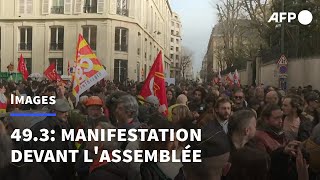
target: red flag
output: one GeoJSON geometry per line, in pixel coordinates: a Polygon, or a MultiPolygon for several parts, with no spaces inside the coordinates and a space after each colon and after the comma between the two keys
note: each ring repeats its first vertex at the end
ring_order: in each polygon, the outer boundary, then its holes
{"type": "Polygon", "coordinates": [[[62,81],[62,79],[58,73],[57,75],[55,63],[52,63],[44,72],[44,74],[49,80],[62,81]]]}
{"type": "Polygon", "coordinates": [[[234,75],[234,84],[238,86],[239,88],[241,86],[239,73],[238,72],[236,68],[234,75]]]}
{"type": "Polygon", "coordinates": [[[27,70],[27,68],[23,57],[21,53],[21,55],[18,63],[18,67],[17,70],[22,74],[24,79],[26,80],[28,78],[29,74],[27,70]]]}
{"type": "Polygon", "coordinates": [[[145,83],[142,88],[140,94],[143,98],[147,98],[148,96],[152,95],[156,96],[159,100],[160,104],[160,108],[166,109],[165,110],[165,114],[167,114],[167,105],[168,107],[167,101],[165,83],[165,79],[163,66],[162,59],[162,52],[160,51],[156,59],[153,64],[145,82],[145,83]]]}
{"type": "Polygon", "coordinates": [[[231,73],[231,71],[226,77],[226,79],[229,83],[229,85],[233,85],[234,83],[234,78],[231,73]]]}

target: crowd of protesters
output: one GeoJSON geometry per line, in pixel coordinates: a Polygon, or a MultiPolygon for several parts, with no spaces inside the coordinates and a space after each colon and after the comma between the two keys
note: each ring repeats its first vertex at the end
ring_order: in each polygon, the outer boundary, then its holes
{"type": "Polygon", "coordinates": [[[143,84],[131,82],[121,85],[107,81],[100,82],[81,95],[78,105],[72,93],[71,83],[64,83],[28,80],[20,83],[8,82],[0,82],[0,109],[1,113],[0,132],[0,180],[39,180],[43,179],[48,180],[142,180],[216,180],[220,179],[233,180],[239,179],[258,180],[316,180],[320,179],[320,92],[310,86],[304,87],[293,87],[285,92],[274,87],[265,85],[240,87],[223,85],[200,84],[196,82],[184,82],[177,85],[167,85],[168,116],[159,111],[159,99],[155,96],[150,96],[144,99],[139,94],[143,84]],[[135,162],[126,163],[99,162],[99,156],[103,149],[110,151],[117,149],[144,150],[180,150],[184,148],[187,142],[137,142],[98,141],[86,142],[59,142],[61,129],[81,129],[141,128],[162,128],[185,129],[202,128],[202,142],[189,142],[192,149],[200,149],[202,162],[198,163],[150,162],[139,163],[135,162]],[[79,156],[76,163],[11,163],[11,149],[59,150],[75,149],[82,150],[86,149],[91,152],[90,157],[95,160],[91,163],[84,162],[83,156],[79,156]],[[9,136],[15,128],[29,128],[33,131],[35,136],[40,136],[39,129],[55,130],[56,142],[15,142],[9,136]],[[56,104],[51,106],[10,104],[10,93],[19,96],[57,96],[56,104]],[[56,117],[30,118],[18,118],[8,117],[6,113],[19,110],[28,111],[50,111],[56,113],[56,117]],[[94,153],[93,146],[99,146],[98,154],[94,153]]]}

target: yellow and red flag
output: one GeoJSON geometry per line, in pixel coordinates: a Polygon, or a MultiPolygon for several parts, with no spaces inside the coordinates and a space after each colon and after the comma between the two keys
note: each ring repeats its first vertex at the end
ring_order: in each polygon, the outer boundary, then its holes
{"type": "Polygon", "coordinates": [[[79,96],[84,92],[90,88],[92,86],[97,83],[105,77],[107,76],[107,73],[100,62],[92,51],[92,50],[81,34],[79,34],[76,54],[76,58],[75,71],[72,79],[73,81],[73,87],[72,91],[73,95],[76,97],[76,103],[80,102],[79,101],[79,96]]]}
{"type": "Polygon", "coordinates": [[[145,82],[141,90],[140,94],[145,100],[148,96],[153,95],[157,97],[160,103],[160,108],[164,110],[165,110],[165,114],[167,114],[167,105],[168,107],[166,94],[165,79],[163,66],[162,59],[162,54],[161,50],[158,54],[156,59],[153,64],[145,82]]]}

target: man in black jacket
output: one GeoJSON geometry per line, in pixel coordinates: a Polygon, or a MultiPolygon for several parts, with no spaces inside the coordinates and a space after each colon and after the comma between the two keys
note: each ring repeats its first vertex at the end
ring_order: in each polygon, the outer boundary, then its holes
{"type": "Polygon", "coordinates": [[[41,164],[37,163],[11,163],[11,150],[13,149],[13,145],[12,141],[7,133],[5,128],[2,122],[0,120],[0,160],[0,179],[3,180],[40,180],[44,179],[46,180],[50,180],[52,179],[48,172],[47,171],[41,164]]]}
{"type": "MultiPolygon", "coordinates": [[[[39,131],[42,129],[47,129],[51,133],[53,129],[55,133],[50,135],[50,138],[53,137],[56,139],[53,141],[49,140],[45,142],[37,141],[32,143],[32,148],[38,151],[43,150],[52,150],[55,156],[57,150],[67,150],[71,149],[68,141],[62,141],[62,134],[61,136],[62,129],[70,129],[69,124],[67,119],[70,109],[70,105],[66,100],[62,99],[57,99],[55,104],[52,108],[52,112],[56,112],[56,117],[48,117],[42,121],[41,121],[34,125],[31,129],[33,132],[34,137],[38,137],[38,139],[43,138],[43,134],[39,131]]],[[[70,162],[66,163],[62,162],[47,162],[42,164],[48,171],[53,178],[53,180],[68,180],[72,179],[73,175],[73,166],[70,162]]]]}

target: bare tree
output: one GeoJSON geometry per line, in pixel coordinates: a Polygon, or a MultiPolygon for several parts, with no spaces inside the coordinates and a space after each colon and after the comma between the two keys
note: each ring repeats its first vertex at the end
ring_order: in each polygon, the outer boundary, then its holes
{"type": "Polygon", "coordinates": [[[193,52],[185,47],[182,47],[181,59],[181,63],[180,64],[183,80],[185,80],[185,77],[186,71],[192,64],[192,60],[193,52]]]}
{"type": "Polygon", "coordinates": [[[228,68],[229,67],[233,64],[234,57],[235,57],[234,51],[235,43],[235,36],[237,29],[238,23],[239,23],[238,19],[240,18],[241,14],[241,3],[237,0],[221,0],[221,3],[216,4],[216,7],[218,11],[218,16],[219,22],[222,27],[222,31],[224,46],[224,60],[228,68]]]}
{"type": "MultiPolygon", "coordinates": [[[[245,59],[251,59],[255,56],[262,41],[256,28],[252,26],[253,21],[248,17],[250,13],[246,12],[246,4],[250,4],[251,1],[260,1],[258,0],[247,0],[243,1],[235,0],[222,0],[216,4],[216,8],[218,13],[219,24],[216,25],[217,31],[219,34],[218,38],[221,38],[222,43],[214,50],[215,56],[217,60],[218,66],[221,70],[232,67],[234,65],[240,66],[244,66],[243,63],[245,63],[245,59]]],[[[268,15],[260,15],[265,18],[268,15]]],[[[260,3],[262,9],[267,7],[263,7],[260,3]]],[[[257,18],[257,22],[261,18],[257,18]]],[[[260,12],[263,14],[268,14],[264,13],[260,12]]]]}
{"type": "Polygon", "coordinates": [[[274,3],[274,0],[246,0],[242,1],[243,8],[248,19],[250,19],[251,24],[252,28],[255,28],[259,33],[260,37],[266,41],[265,44],[266,44],[270,43],[268,41],[269,37],[268,36],[270,32],[274,27],[274,23],[268,23],[268,19],[269,19],[272,13],[272,7],[274,3]]]}

